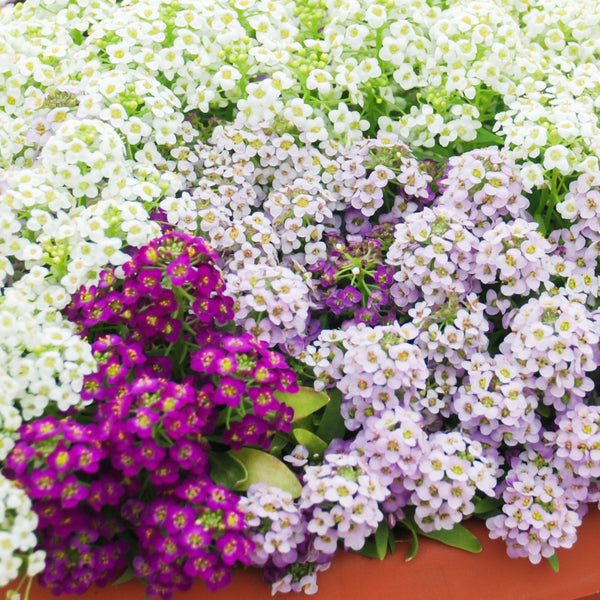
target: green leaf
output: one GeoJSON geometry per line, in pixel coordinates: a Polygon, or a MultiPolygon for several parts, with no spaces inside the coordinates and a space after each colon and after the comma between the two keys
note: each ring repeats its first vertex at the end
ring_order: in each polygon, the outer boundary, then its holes
{"type": "Polygon", "coordinates": [[[479,500],[475,505],[474,514],[479,515],[492,511],[496,510],[501,504],[501,500],[494,498],[488,497],[479,500]]]}
{"type": "Polygon", "coordinates": [[[216,484],[231,490],[239,489],[239,486],[243,484],[248,479],[248,472],[242,463],[228,453],[221,453],[213,452],[209,454],[209,461],[211,465],[211,478],[216,484]]]}
{"type": "Polygon", "coordinates": [[[315,429],[315,419],[314,415],[310,415],[301,419],[294,420],[291,427],[297,428],[313,430],[315,429]]]}
{"type": "Polygon", "coordinates": [[[328,443],[337,438],[342,438],[346,432],[343,418],[340,411],[342,399],[341,393],[337,390],[330,390],[330,400],[325,409],[320,423],[316,432],[319,437],[328,443]]]}
{"type": "Polygon", "coordinates": [[[292,441],[287,434],[281,434],[280,432],[276,432],[273,436],[271,441],[271,445],[269,449],[269,453],[276,456],[280,456],[283,449],[292,441]]]}
{"type": "Polygon", "coordinates": [[[407,519],[400,521],[400,524],[404,526],[411,533],[412,539],[411,545],[407,553],[406,558],[406,562],[410,561],[417,555],[419,544],[418,535],[413,523],[407,519]]]}
{"type": "Polygon", "coordinates": [[[275,395],[277,399],[294,409],[294,422],[304,418],[314,413],[324,406],[329,402],[329,396],[324,392],[316,392],[313,388],[307,387],[300,387],[299,391],[295,394],[280,392],[276,392],[275,395]]]}
{"type": "Polygon", "coordinates": [[[382,521],[372,537],[369,539],[357,553],[374,559],[384,559],[389,549],[389,553],[394,553],[396,548],[396,543],[394,537],[393,532],[385,521],[382,521]]]}
{"type": "Polygon", "coordinates": [[[263,482],[289,492],[293,497],[297,497],[301,494],[302,487],[296,476],[282,461],[271,455],[263,451],[251,448],[244,448],[241,450],[231,450],[227,453],[231,458],[239,462],[245,469],[247,473],[247,477],[234,488],[237,491],[245,491],[253,483],[263,482]]]}
{"type": "Polygon", "coordinates": [[[388,537],[388,547],[390,554],[394,554],[396,550],[396,540],[394,535],[392,531],[388,537]]]}
{"type": "Polygon", "coordinates": [[[555,552],[552,556],[548,557],[548,561],[555,572],[559,572],[559,564],[558,557],[556,553],[555,552]]]}
{"type": "Polygon", "coordinates": [[[375,543],[371,541],[366,541],[362,548],[356,552],[359,554],[373,559],[378,558],[378,555],[375,543]]]}
{"type": "Polygon", "coordinates": [[[419,531],[420,535],[439,541],[447,545],[473,553],[480,553],[483,547],[477,537],[462,525],[457,524],[450,530],[443,530],[428,532],[419,531]]]}
{"type": "Polygon", "coordinates": [[[291,431],[297,441],[308,448],[309,454],[312,458],[321,458],[328,446],[328,444],[315,434],[307,429],[296,428],[291,431]]]}
{"type": "Polygon", "coordinates": [[[535,409],[538,414],[543,417],[547,418],[552,416],[552,408],[549,406],[543,404],[539,404],[535,409]]]}
{"type": "Polygon", "coordinates": [[[375,545],[377,557],[380,559],[384,559],[386,555],[387,551],[388,543],[388,538],[390,534],[390,530],[385,520],[379,524],[379,525],[375,533],[375,545]]]}
{"type": "Polygon", "coordinates": [[[114,586],[120,585],[125,583],[136,578],[134,571],[132,567],[128,567],[112,584],[114,586]]]}
{"type": "Polygon", "coordinates": [[[477,145],[484,144],[497,144],[504,145],[504,138],[484,128],[478,130],[476,139],[475,141],[477,145]]]}

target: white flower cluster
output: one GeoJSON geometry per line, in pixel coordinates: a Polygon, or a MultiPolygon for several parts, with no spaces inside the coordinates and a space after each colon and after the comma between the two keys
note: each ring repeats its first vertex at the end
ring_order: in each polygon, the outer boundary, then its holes
{"type": "Polygon", "coordinates": [[[109,125],[103,121],[92,119],[67,119],[48,140],[40,152],[39,161],[50,173],[49,183],[59,188],[63,186],[76,198],[80,198],[84,200],[96,198],[100,192],[98,184],[102,183],[102,196],[108,197],[118,192],[125,184],[125,148],[117,132],[109,125]]]}
{"type": "Polygon", "coordinates": [[[48,306],[42,296],[36,303],[17,290],[11,288],[0,301],[0,461],[5,458],[14,445],[15,437],[22,422],[41,416],[50,402],[63,412],[81,402],[79,392],[82,388],[84,376],[94,371],[95,365],[90,346],[77,335],[74,325],[63,319],[60,313],[48,306]]]}
{"type": "Polygon", "coordinates": [[[154,0],[75,2],[53,1],[49,3],[34,2],[2,11],[1,49],[6,67],[0,73],[5,94],[0,100],[0,156],[5,163],[31,160],[59,111],[60,117],[99,118],[114,127],[133,149],[133,155],[167,165],[179,161],[176,147],[197,132],[184,115],[189,114],[235,117],[236,123],[253,126],[283,118],[300,132],[302,142],[310,143],[334,137],[348,143],[359,140],[375,123],[415,146],[465,148],[465,144],[503,143],[532,165],[537,183],[542,184],[545,172],[571,173],[598,170],[598,102],[600,74],[597,64],[600,8],[595,1],[532,0],[526,3],[491,0],[462,0],[450,3],[419,0],[340,0],[329,2],[216,0],[212,2],[154,0]],[[48,101],[58,86],[72,94],[70,106],[54,106],[48,101]]]}
{"type": "Polygon", "coordinates": [[[597,65],[600,6],[592,0],[577,2],[550,1],[528,3],[528,10],[519,15],[520,33],[524,42],[522,58],[527,67],[514,92],[504,99],[509,109],[497,115],[497,132],[506,136],[506,143],[514,148],[519,158],[537,159],[546,171],[555,170],[564,175],[579,171],[598,171],[598,93],[600,89],[600,70],[597,65]]]}
{"type": "MultiPolygon", "coordinates": [[[[124,245],[141,246],[160,232],[158,224],[152,222],[143,202],[136,201],[147,187],[149,194],[159,195],[161,190],[168,186],[168,179],[149,169],[140,169],[137,178],[132,174],[123,179],[125,186],[120,192],[91,204],[79,206],[76,198],[63,186],[56,185],[56,176],[42,167],[7,170],[0,185],[0,286],[17,282],[27,273],[37,272],[36,279],[45,279],[47,286],[60,286],[69,294],[73,294],[82,284],[96,281],[100,271],[108,265],[120,265],[130,258],[122,250],[124,245]]],[[[63,308],[68,299],[58,308],[63,308]]]]}
{"type": "Polygon", "coordinates": [[[24,554],[28,552],[26,572],[28,576],[33,577],[44,569],[45,552],[41,551],[31,552],[36,544],[35,530],[38,524],[38,517],[32,510],[31,501],[27,495],[12,482],[0,474],[0,587],[3,587],[18,576],[23,565],[24,554]]]}
{"type": "MultiPolygon", "coordinates": [[[[36,272],[36,280],[46,280],[48,287],[61,286],[67,295],[75,292],[80,285],[94,283],[103,267],[120,265],[128,259],[123,246],[142,246],[161,231],[151,216],[163,194],[175,194],[184,186],[184,153],[178,145],[191,141],[196,132],[181,110],[181,102],[155,73],[136,72],[125,65],[113,68],[92,40],[92,30],[114,12],[117,3],[110,1],[79,2],[63,0],[35,1],[7,6],[0,14],[0,139],[0,281],[0,287],[17,283],[28,273],[36,272]],[[168,161],[160,152],[168,145],[178,158],[168,161]]],[[[62,298],[56,308],[63,308],[69,298],[62,298]]]]}

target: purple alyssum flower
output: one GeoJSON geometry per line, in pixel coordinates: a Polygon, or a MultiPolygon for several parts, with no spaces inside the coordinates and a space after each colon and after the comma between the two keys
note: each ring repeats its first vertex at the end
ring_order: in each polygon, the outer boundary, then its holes
{"type": "Polygon", "coordinates": [[[81,592],[93,583],[106,583],[115,577],[133,551],[135,572],[146,581],[148,594],[168,598],[175,589],[188,589],[194,576],[202,576],[211,590],[226,584],[233,564],[249,561],[251,542],[240,533],[244,519],[238,508],[239,496],[210,481],[209,435],[237,449],[249,443],[268,448],[274,431],[289,431],[293,410],[277,400],[272,392],[296,390],[295,375],[282,356],[248,333],[221,332],[223,325],[231,324],[233,300],[224,294],[225,286],[213,252],[201,239],[172,232],[139,249],[123,267],[124,278],[103,277],[103,286],[82,288],[66,311],[90,342],[99,369],[82,383],[86,398],[94,401],[87,409],[58,420],[51,417],[24,427],[19,447],[9,464],[42,511],[50,502],[55,509],[42,523],[38,540],[49,556],[46,584],[58,592],[81,592]],[[70,520],[69,515],[86,512],[108,518],[99,535],[76,554],[64,554],[70,540],[81,539],[82,519],[70,520]],[[114,545],[125,530],[130,541],[118,544],[120,555],[103,570],[94,568],[94,554],[114,545]],[[219,420],[220,410],[228,410],[227,418],[219,420]],[[147,490],[151,489],[153,500],[148,502],[147,490]],[[50,459],[40,466],[40,457],[50,459]]]}

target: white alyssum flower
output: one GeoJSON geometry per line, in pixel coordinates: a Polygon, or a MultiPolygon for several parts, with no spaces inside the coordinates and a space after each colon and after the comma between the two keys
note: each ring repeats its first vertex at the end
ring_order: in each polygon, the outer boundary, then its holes
{"type": "Polygon", "coordinates": [[[0,475],[0,586],[4,587],[17,577],[25,559],[27,566],[27,576],[34,576],[44,569],[45,553],[42,551],[31,552],[37,543],[35,532],[38,523],[38,516],[33,512],[31,501],[24,491],[18,487],[11,481],[0,475]]]}
{"type": "MultiPolygon", "coordinates": [[[[51,295],[61,290],[46,290],[41,296],[30,295],[14,287],[8,289],[0,301],[0,460],[4,459],[12,448],[22,422],[41,416],[49,404],[56,406],[61,412],[81,403],[80,393],[84,376],[96,370],[90,346],[76,333],[75,326],[63,318],[60,312],[52,308],[50,302],[58,300],[51,295]]],[[[40,284],[43,291],[43,279],[40,284]]]]}

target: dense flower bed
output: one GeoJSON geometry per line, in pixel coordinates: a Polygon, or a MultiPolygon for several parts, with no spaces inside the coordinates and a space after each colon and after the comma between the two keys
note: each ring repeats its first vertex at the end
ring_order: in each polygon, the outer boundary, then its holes
{"type": "Polygon", "coordinates": [[[490,536],[505,539],[509,555],[558,566],[555,550],[573,546],[583,514],[600,501],[600,405],[596,391],[600,370],[599,258],[600,254],[600,8],[595,0],[334,0],[28,0],[0,8],[0,587],[36,575],[57,593],[79,592],[132,575],[146,582],[148,595],[168,598],[200,576],[211,590],[226,585],[236,564],[261,567],[273,590],[315,592],[317,574],[340,548],[383,558],[401,527],[417,535],[426,535],[476,552],[479,544],[460,523],[466,516],[485,518],[490,536]]]}

